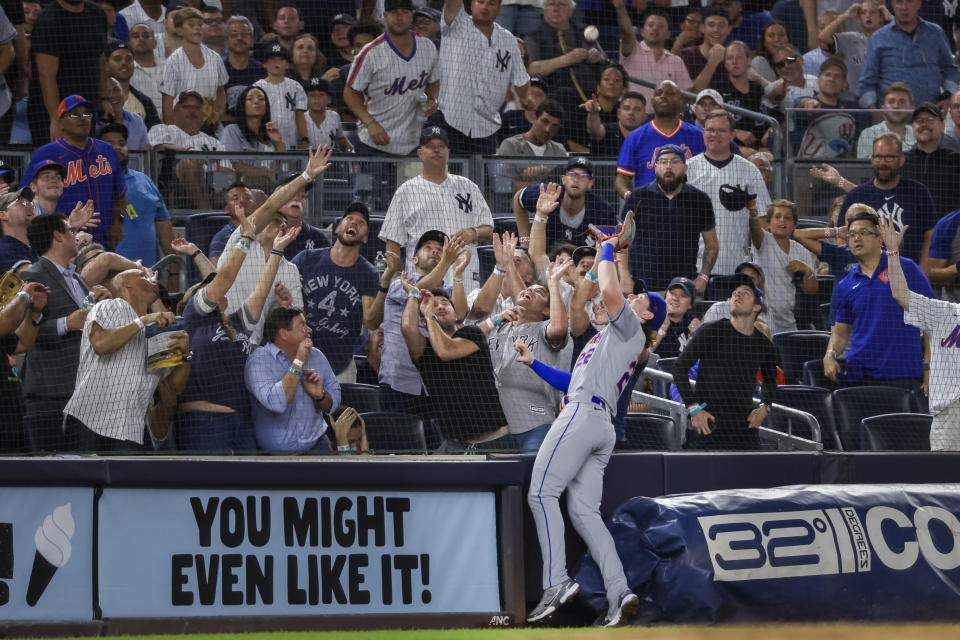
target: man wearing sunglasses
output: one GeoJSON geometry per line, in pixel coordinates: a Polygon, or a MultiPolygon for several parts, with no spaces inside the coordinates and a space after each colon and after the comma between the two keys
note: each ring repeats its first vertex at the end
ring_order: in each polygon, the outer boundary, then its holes
{"type": "MultiPolygon", "coordinates": [[[[583,156],[569,158],[560,181],[562,186],[560,206],[546,221],[546,248],[549,249],[561,243],[583,244],[589,225],[617,225],[616,213],[606,201],[592,192],[594,184],[594,168],[592,162],[583,156]]],[[[517,220],[517,228],[521,238],[530,236],[531,225],[530,212],[536,213],[536,204],[541,193],[542,184],[532,184],[516,192],[513,201],[514,212],[517,220]]]]}
{"type": "Polygon", "coordinates": [[[803,67],[803,57],[796,48],[791,45],[785,45],[774,53],[774,68],[779,78],[776,82],[768,84],[765,90],[764,104],[769,108],[779,108],[788,109],[793,108],[800,99],[806,97],[814,97],[817,90],[817,77],[804,74],[803,67]]]}

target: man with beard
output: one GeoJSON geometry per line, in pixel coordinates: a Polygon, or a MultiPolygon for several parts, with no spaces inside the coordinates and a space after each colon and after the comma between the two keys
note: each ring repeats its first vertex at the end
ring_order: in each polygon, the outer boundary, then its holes
{"type": "MultiPolygon", "coordinates": [[[[594,166],[586,157],[578,156],[571,158],[567,163],[561,181],[563,188],[559,212],[547,219],[545,232],[546,242],[545,247],[552,247],[565,242],[578,243],[580,238],[586,236],[589,225],[605,226],[617,224],[615,211],[605,200],[592,192],[594,185],[594,166]]],[[[540,196],[543,184],[534,184],[526,187],[516,193],[513,200],[518,232],[521,238],[530,236],[531,230],[530,212],[536,212],[536,204],[540,196]]]]}
{"type": "Polygon", "coordinates": [[[368,238],[369,209],[363,202],[353,202],[347,209],[335,231],[336,239],[332,247],[304,250],[291,260],[299,270],[303,281],[304,309],[314,344],[325,355],[340,382],[355,382],[356,369],[353,363],[353,352],[360,343],[362,324],[372,331],[379,326],[379,318],[374,323],[371,314],[380,284],[378,270],[358,252],[368,238]]]}
{"type": "MultiPolygon", "coordinates": [[[[745,250],[750,244],[750,211],[765,211],[770,202],[770,197],[759,168],[742,156],[732,153],[731,144],[735,138],[735,121],[729,112],[719,109],[707,115],[704,121],[703,137],[706,150],[690,160],[687,170],[687,180],[689,184],[707,194],[711,200],[716,220],[716,233],[719,244],[719,253],[711,273],[727,275],[734,273],[734,268],[744,260],[745,250]]],[[[707,283],[701,279],[698,283],[698,290],[702,293],[707,283]]],[[[701,260],[705,246],[701,242],[700,255],[701,260]]]]}
{"type": "Polygon", "coordinates": [[[913,92],[905,83],[897,82],[890,85],[884,93],[883,106],[883,121],[865,129],[860,134],[857,145],[857,159],[866,159],[870,156],[874,141],[880,134],[891,132],[895,133],[902,139],[904,148],[909,148],[915,145],[914,132],[908,124],[910,112],[914,107],[914,101],[913,92]]]}
{"type": "Polygon", "coordinates": [[[674,145],[665,145],[658,149],[652,163],[656,170],[655,180],[634,191],[627,199],[621,212],[621,219],[630,211],[635,211],[636,235],[629,251],[630,272],[634,278],[642,278],[650,291],[665,291],[673,277],[680,275],[693,279],[698,293],[704,292],[718,255],[719,245],[713,208],[710,197],[686,181],[685,151],[674,145]],[[701,240],[704,248],[698,273],[697,245],[701,240]]]}
{"type": "Polygon", "coordinates": [[[938,218],[945,216],[960,207],[960,181],[956,180],[960,173],[960,154],[943,146],[944,116],[937,104],[923,103],[914,110],[911,127],[917,144],[914,148],[906,152],[903,177],[920,181],[927,185],[933,198],[938,218]]]}
{"type": "Polygon", "coordinates": [[[895,133],[885,133],[878,137],[873,144],[872,166],[875,177],[873,181],[862,184],[849,191],[845,197],[838,220],[839,226],[844,226],[847,209],[854,203],[862,203],[874,208],[879,216],[889,218],[898,231],[909,225],[910,231],[905,236],[902,254],[920,264],[921,268],[926,268],[931,234],[937,220],[935,204],[929,190],[921,182],[899,177],[905,161],[900,138],[895,133]]]}
{"type": "Polygon", "coordinates": [[[169,212],[157,187],[147,175],[128,167],[127,128],[121,124],[109,124],[101,129],[99,138],[112,145],[116,153],[127,184],[127,206],[123,214],[124,237],[116,247],[117,253],[132,260],[141,260],[144,265],[153,265],[159,260],[158,243],[164,255],[172,252],[171,243],[173,239],[172,225],[169,212]]]}
{"type": "Polygon", "coordinates": [[[705,150],[702,132],[697,126],[680,120],[686,103],[675,82],[665,80],[658,85],[651,100],[655,118],[630,133],[625,139],[618,158],[615,188],[619,196],[626,199],[632,189],[643,186],[655,179],[654,162],[659,150],[665,145],[673,146],[682,151],[684,161],[705,150]]]}

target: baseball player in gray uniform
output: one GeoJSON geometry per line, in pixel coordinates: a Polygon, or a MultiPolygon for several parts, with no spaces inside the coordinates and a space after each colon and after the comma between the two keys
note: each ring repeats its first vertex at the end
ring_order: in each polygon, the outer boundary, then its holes
{"type": "MultiPolygon", "coordinates": [[[[600,625],[613,627],[622,624],[638,610],[639,599],[629,588],[612,538],[599,513],[604,469],[614,448],[616,438],[612,420],[618,400],[637,366],[644,366],[647,360],[647,349],[666,315],[666,303],[659,295],[651,293],[623,297],[614,260],[614,252],[629,245],[631,220],[627,220],[627,233],[620,225],[618,234],[598,237],[604,241],[598,259],[598,275],[601,294],[610,317],[610,323],[584,346],[571,373],[557,370],[535,360],[522,342],[515,343],[519,359],[553,385],[567,392],[563,408],[551,427],[537,455],[533,470],[528,500],[536,525],[543,558],[543,598],[527,618],[530,623],[547,618],[579,591],[579,585],[568,577],[564,544],[564,527],[559,504],[559,496],[566,488],[569,517],[601,570],[607,594],[608,610],[600,625]]],[[[541,198],[557,198],[559,188],[542,191],[541,198]]]]}

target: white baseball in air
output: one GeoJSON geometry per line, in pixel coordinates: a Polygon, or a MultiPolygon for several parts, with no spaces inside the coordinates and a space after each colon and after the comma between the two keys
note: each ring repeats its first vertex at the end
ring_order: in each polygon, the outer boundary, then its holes
{"type": "Polygon", "coordinates": [[[588,25],[584,30],[584,36],[586,40],[590,42],[594,42],[598,39],[599,35],[599,31],[597,27],[593,25],[588,25]]]}

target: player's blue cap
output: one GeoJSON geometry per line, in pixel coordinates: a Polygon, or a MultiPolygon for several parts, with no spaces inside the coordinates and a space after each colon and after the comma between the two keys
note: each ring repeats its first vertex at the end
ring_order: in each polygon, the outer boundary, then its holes
{"type": "Polygon", "coordinates": [[[686,156],[684,151],[679,146],[671,144],[667,144],[657,149],[653,162],[657,162],[663,155],[673,154],[679,156],[684,163],[686,162],[686,156]]]}
{"type": "Polygon", "coordinates": [[[735,290],[741,286],[746,286],[752,289],[754,292],[757,304],[761,305],[761,311],[765,310],[764,295],[762,291],[754,285],[753,279],[749,276],[743,273],[736,273],[731,278],[729,291],[731,296],[735,290]]]}
{"type": "Polygon", "coordinates": [[[65,114],[82,105],[88,105],[88,101],[80,95],[74,94],[75,95],[70,95],[64,98],[59,105],[57,115],[60,120],[65,114]]]}
{"type": "Polygon", "coordinates": [[[652,328],[656,330],[660,329],[667,315],[667,307],[665,299],[659,293],[647,292],[647,296],[649,301],[649,309],[655,316],[649,321],[652,328]]]}
{"type": "MultiPolygon", "coordinates": [[[[10,184],[16,183],[16,172],[6,163],[0,158],[0,179],[10,184]]],[[[64,168],[64,177],[67,171],[64,168]]]]}
{"type": "Polygon", "coordinates": [[[61,178],[61,180],[66,180],[68,172],[66,166],[52,159],[46,159],[43,163],[37,165],[30,179],[31,183],[42,171],[51,170],[56,171],[61,178]]]}

